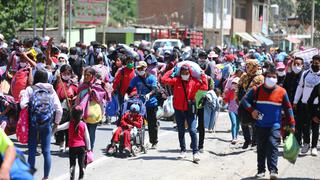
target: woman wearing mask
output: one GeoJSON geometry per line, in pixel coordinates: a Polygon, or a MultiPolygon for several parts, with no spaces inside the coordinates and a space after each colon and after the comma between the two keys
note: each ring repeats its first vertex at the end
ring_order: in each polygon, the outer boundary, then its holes
{"type": "MultiPolygon", "coordinates": [[[[73,72],[71,66],[67,65],[63,65],[60,70],[60,75],[59,75],[55,84],[55,88],[57,92],[59,98],[62,105],[63,110],[63,114],[62,119],[60,124],[71,121],[70,120],[71,108],[72,107],[77,96],[78,89],[78,85],[76,76],[73,75],[73,72]]],[[[60,146],[60,152],[65,152],[68,142],[65,141],[68,139],[67,133],[68,135],[67,131],[61,131],[56,134],[56,141],[60,146]]]]}
{"type": "Polygon", "coordinates": [[[285,68],[286,68],[283,62],[278,62],[276,66],[276,68],[278,80],[277,84],[282,87],[283,87],[284,79],[285,81],[286,73],[285,68]]]}
{"type": "Polygon", "coordinates": [[[239,122],[238,111],[238,102],[239,102],[236,96],[236,94],[238,90],[238,85],[240,78],[238,77],[236,77],[232,79],[231,86],[225,93],[225,95],[224,99],[225,103],[228,103],[228,107],[229,115],[231,122],[231,128],[232,140],[231,144],[236,144],[239,130],[240,120],[239,122]]]}
{"type": "Polygon", "coordinates": [[[181,159],[186,158],[186,150],[185,137],[184,139],[185,133],[185,120],[187,120],[189,133],[191,138],[191,144],[193,151],[193,161],[196,162],[201,161],[198,152],[197,141],[198,141],[196,133],[197,132],[196,127],[197,122],[196,121],[196,113],[191,109],[195,109],[195,96],[198,90],[208,90],[208,85],[207,78],[204,73],[201,75],[201,79],[200,81],[190,76],[190,67],[186,65],[181,67],[179,76],[171,78],[172,70],[167,72],[162,78],[162,83],[167,84],[173,86],[173,104],[175,111],[175,117],[177,122],[177,126],[180,146],[180,154],[178,158],[181,159]]]}
{"type": "Polygon", "coordinates": [[[88,67],[84,72],[84,79],[83,83],[79,86],[78,90],[78,94],[75,105],[80,105],[84,110],[84,114],[83,118],[87,125],[90,137],[91,148],[93,149],[95,140],[95,134],[97,126],[102,119],[103,114],[102,109],[103,109],[102,104],[103,104],[105,99],[106,93],[104,89],[100,80],[96,79],[96,73],[94,69],[90,67],[88,67]]]}

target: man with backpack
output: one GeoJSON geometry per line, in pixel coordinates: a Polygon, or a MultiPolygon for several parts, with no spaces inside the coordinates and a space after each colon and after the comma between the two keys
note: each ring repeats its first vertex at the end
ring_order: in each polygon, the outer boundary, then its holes
{"type": "MultiPolygon", "coordinates": [[[[297,126],[297,140],[301,142],[301,137],[303,133],[303,145],[301,151],[301,155],[306,155],[310,148],[310,126],[312,126],[312,130],[316,130],[317,123],[311,123],[312,119],[310,116],[310,112],[308,108],[308,101],[312,91],[314,87],[320,83],[320,55],[316,55],[312,57],[312,61],[311,68],[303,72],[303,73],[300,79],[298,87],[295,94],[294,101],[294,106],[293,104],[294,109],[297,109],[297,105],[301,100],[301,106],[298,112],[298,118],[297,123],[298,121],[299,126],[297,126]]],[[[318,132],[312,131],[312,142],[318,141],[318,132]]],[[[311,155],[317,156],[317,151],[316,147],[312,147],[311,155]]],[[[319,103],[317,99],[313,103],[315,104],[319,103]]]]}
{"type": "Polygon", "coordinates": [[[282,123],[281,114],[282,108],[285,112],[286,116],[286,121],[288,122],[291,134],[295,131],[295,122],[292,109],[286,90],[281,87],[277,85],[277,75],[275,67],[271,67],[265,74],[265,79],[264,84],[253,88],[248,92],[242,100],[241,104],[251,115],[254,120],[256,120],[255,125],[256,129],[258,172],[256,175],[256,178],[263,178],[265,175],[265,161],[267,160],[268,169],[270,173],[270,179],[277,179],[278,173],[277,165],[278,157],[278,148],[281,136],[280,135],[280,131],[282,123]]]}
{"type": "Polygon", "coordinates": [[[39,135],[41,142],[42,151],[44,158],[44,175],[43,179],[47,180],[50,172],[51,164],[51,158],[50,149],[52,132],[58,125],[61,120],[62,114],[63,112],[59,98],[54,89],[52,85],[48,83],[48,73],[44,70],[37,70],[34,76],[33,85],[26,88],[25,90],[21,91],[21,101],[20,103],[21,109],[28,108],[29,114],[29,118],[30,126],[29,124],[28,145],[28,161],[32,169],[35,169],[35,160],[37,144],[37,135],[39,135]],[[54,123],[54,128],[51,127],[52,123],[54,123]]]}

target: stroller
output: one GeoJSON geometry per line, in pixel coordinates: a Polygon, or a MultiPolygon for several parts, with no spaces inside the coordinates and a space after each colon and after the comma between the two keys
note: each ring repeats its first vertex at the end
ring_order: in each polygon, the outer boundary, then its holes
{"type": "MultiPolygon", "coordinates": [[[[119,142],[117,143],[113,142],[113,138],[111,141],[111,145],[110,143],[106,148],[106,154],[108,155],[112,155],[120,157],[127,156],[136,156],[136,154],[140,153],[144,153],[144,155],[147,151],[147,147],[146,149],[144,142],[145,134],[145,121],[146,123],[145,116],[146,112],[145,103],[137,96],[132,98],[131,98],[124,102],[121,114],[121,117],[130,110],[131,105],[135,104],[139,105],[140,109],[139,113],[143,118],[144,116],[140,129],[136,128],[131,129],[130,138],[131,149],[130,154],[127,154],[124,150],[124,131],[122,131],[120,135],[119,142]],[[114,148],[113,153],[109,153],[110,148],[114,148]]],[[[118,129],[119,125],[113,130],[113,134],[118,129]]]]}

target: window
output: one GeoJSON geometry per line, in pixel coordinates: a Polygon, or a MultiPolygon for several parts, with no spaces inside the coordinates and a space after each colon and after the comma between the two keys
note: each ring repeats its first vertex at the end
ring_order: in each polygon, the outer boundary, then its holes
{"type": "Polygon", "coordinates": [[[240,5],[236,6],[236,12],[235,17],[239,19],[246,19],[246,6],[242,4],[238,4],[240,5]]]}

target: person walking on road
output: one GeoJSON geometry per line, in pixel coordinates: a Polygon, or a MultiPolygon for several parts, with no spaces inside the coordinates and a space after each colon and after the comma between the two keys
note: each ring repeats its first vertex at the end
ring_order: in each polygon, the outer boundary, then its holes
{"type": "Polygon", "coordinates": [[[256,178],[261,178],[265,176],[265,161],[267,160],[268,169],[270,172],[270,179],[277,179],[278,173],[277,165],[278,159],[278,148],[281,136],[280,133],[281,123],[281,110],[285,109],[286,119],[289,125],[291,133],[295,131],[295,122],[292,109],[287,93],[285,89],[277,85],[277,73],[275,68],[271,67],[267,71],[265,75],[265,83],[257,87],[252,88],[244,97],[241,102],[245,109],[250,112],[252,116],[256,121],[255,125],[256,129],[257,151],[258,169],[258,173],[256,174],[256,178]],[[254,106],[254,97],[257,98],[254,106]]]}
{"type": "Polygon", "coordinates": [[[196,162],[200,161],[198,150],[198,144],[197,132],[196,125],[197,125],[195,108],[195,96],[198,90],[208,90],[208,84],[206,75],[204,74],[201,75],[201,82],[195,78],[191,76],[191,71],[189,66],[184,65],[181,67],[180,74],[176,77],[171,78],[172,70],[167,72],[162,78],[162,83],[174,86],[173,87],[173,104],[175,111],[175,117],[177,122],[177,126],[180,146],[180,154],[179,159],[186,158],[186,150],[185,137],[184,139],[185,133],[185,120],[187,120],[188,127],[189,133],[191,137],[191,145],[193,152],[193,161],[196,162]]]}

